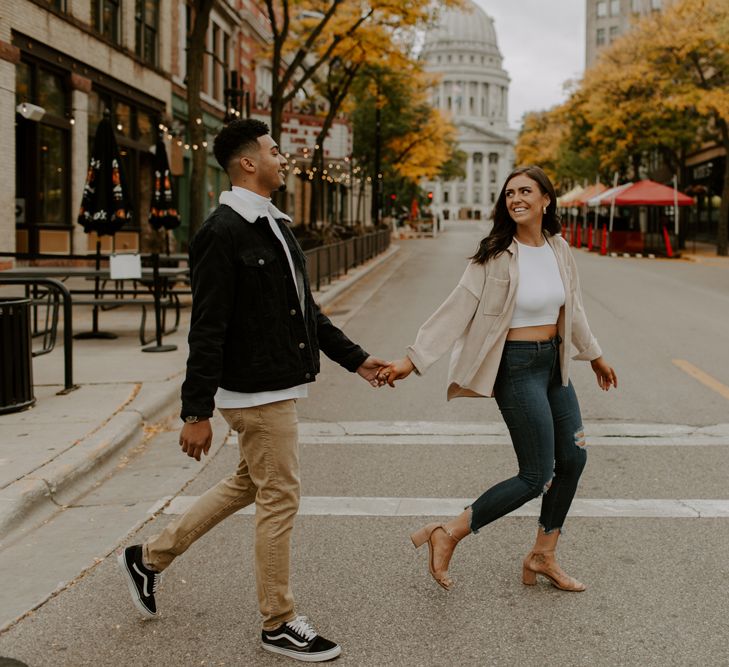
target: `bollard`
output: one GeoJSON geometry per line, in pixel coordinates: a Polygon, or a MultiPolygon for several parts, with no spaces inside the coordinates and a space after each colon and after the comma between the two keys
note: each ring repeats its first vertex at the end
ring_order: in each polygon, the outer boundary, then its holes
{"type": "Polygon", "coordinates": [[[600,252],[601,255],[607,255],[607,246],[608,236],[607,225],[604,224],[602,228],[602,234],[600,252]]]}
{"type": "Polygon", "coordinates": [[[582,227],[578,227],[577,230],[577,235],[576,246],[579,250],[582,246],[582,227]]]}
{"type": "Polygon", "coordinates": [[[593,228],[589,225],[587,232],[588,236],[587,239],[587,243],[588,251],[592,251],[593,247],[593,228]]]}

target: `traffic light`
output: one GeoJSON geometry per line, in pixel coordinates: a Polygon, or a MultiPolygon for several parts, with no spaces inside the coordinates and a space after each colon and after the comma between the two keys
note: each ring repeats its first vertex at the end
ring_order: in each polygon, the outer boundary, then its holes
{"type": "Polygon", "coordinates": [[[390,195],[390,199],[394,202],[396,199],[396,195],[397,194],[393,193],[390,195]]]}
{"type": "Polygon", "coordinates": [[[427,193],[427,197],[429,201],[432,201],[433,199],[433,193],[434,192],[430,191],[427,193]]]}

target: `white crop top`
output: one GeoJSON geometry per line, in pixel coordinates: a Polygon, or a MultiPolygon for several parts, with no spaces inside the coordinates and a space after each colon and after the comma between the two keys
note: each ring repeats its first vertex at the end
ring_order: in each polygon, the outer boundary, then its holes
{"type": "Polygon", "coordinates": [[[555,255],[550,245],[545,241],[542,246],[536,247],[524,245],[518,242],[518,259],[519,279],[516,295],[515,306],[510,328],[557,324],[560,307],[565,304],[565,291],[555,255]]]}

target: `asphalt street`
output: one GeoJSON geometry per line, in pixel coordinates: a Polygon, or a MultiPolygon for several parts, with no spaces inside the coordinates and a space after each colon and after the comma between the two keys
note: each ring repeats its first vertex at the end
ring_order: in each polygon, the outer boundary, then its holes
{"type": "MultiPolygon", "coordinates": [[[[457,588],[446,594],[427,575],[427,553],[413,549],[407,534],[430,519],[433,503],[473,498],[491,484],[514,473],[514,458],[494,401],[486,399],[445,400],[446,358],[425,375],[377,390],[328,361],[306,400],[299,401],[303,504],[294,535],[292,580],[299,611],[309,616],[321,633],[343,644],[337,664],[367,667],[459,665],[729,665],[727,576],[729,437],[711,426],[729,422],[729,400],[717,389],[728,385],[729,274],[724,269],[681,261],[605,258],[575,250],[589,321],[620,381],[618,391],[600,392],[587,363],[572,365],[588,438],[588,464],[576,499],[593,510],[570,518],[559,548],[563,567],[589,586],[584,594],[563,593],[544,583],[526,588],[520,582],[520,564],[533,539],[537,520],[527,512],[505,518],[462,541],[451,565],[457,588]],[[723,502],[717,511],[703,514],[661,509],[676,500],[689,507],[691,500],[723,502]],[[665,501],[637,516],[626,509],[629,501],[665,501]],[[712,378],[710,387],[682,369],[680,359],[712,378]],[[376,498],[395,502],[393,512],[381,511],[376,498]]],[[[143,452],[86,499],[108,537],[97,564],[0,636],[0,654],[31,666],[204,665],[287,665],[287,660],[261,651],[252,562],[253,516],[236,514],[199,541],[166,571],[157,595],[160,618],[146,622],[137,616],[107,544],[126,538],[123,505],[149,503],[150,519],[127,543],[137,542],[158,531],[175,513],[175,501],[163,510],[169,487],[155,477],[163,463],[150,464],[149,451],[162,458],[167,472],[177,456],[174,430],[155,435],[143,452]]],[[[482,232],[474,225],[454,225],[437,239],[401,241],[401,251],[330,308],[332,317],[373,355],[399,357],[419,326],[454,287],[482,232]]],[[[193,499],[235,468],[237,447],[228,439],[181,493],[193,499]]],[[[60,531],[38,530],[34,568],[72,548],[60,531]]],[[[24,563],[18,562],[18,576],[33,576],[24,563]]],[[[225,437],[220,421],[215,437],[225,437]]]]}

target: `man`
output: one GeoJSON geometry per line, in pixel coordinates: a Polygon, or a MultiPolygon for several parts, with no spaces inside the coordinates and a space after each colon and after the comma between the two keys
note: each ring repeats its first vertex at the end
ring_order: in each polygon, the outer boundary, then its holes
{"type": "Polygon", "coordinates": [[[340,646],[318,635],[306,618],[296,615],[289,580],[290,537],[300,498],[296,400],[307,396],[307,387],[319,371],[319,349],[352,373],[356,372],[375,387],[381,385],[376,372],[387,363],[371,357],[333,325],[313,301],[302,251],[286,223],[291,221],[271,203],[270,194],[284,188],[286,162],[264,123],[249,119],[233,121],[216,136],[214,154],[230,178],[233,190],[220,194],[220,206],[209,216],[189,247],[193,298],[186,379],[182,387],[182,429],[179,441],[183,452],[199,461],[209,450],[213,435],[209,420],[216,406],[239,438],[240,462],[236,472],[203,494],[189,510],[144,544],[127,547],[118,557],[136,606],[146,617],[156,616],[155,591],[161,572],[203,534],[226,517],[256,501],[255,566],[259,607],[263,617],[262,648],[307,662],[324,661],[340,655],[340,646]]]}

